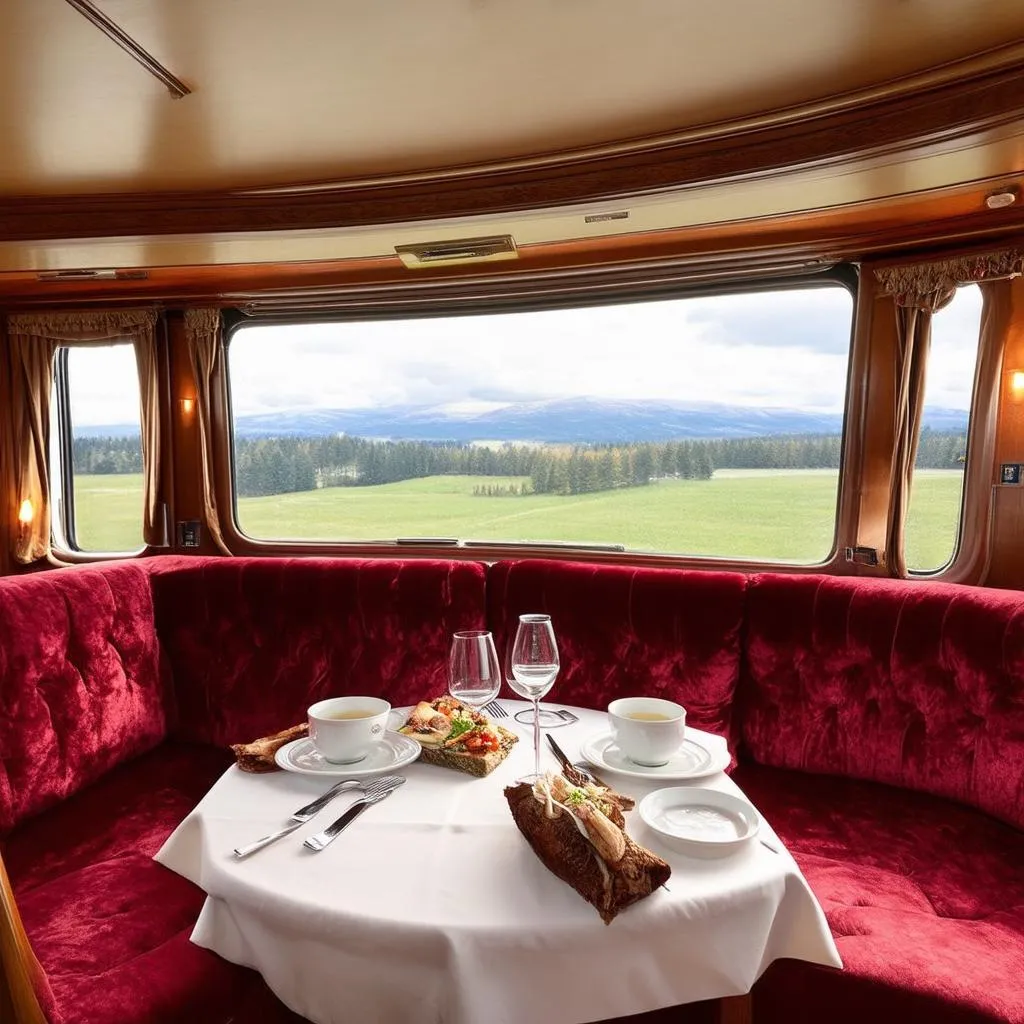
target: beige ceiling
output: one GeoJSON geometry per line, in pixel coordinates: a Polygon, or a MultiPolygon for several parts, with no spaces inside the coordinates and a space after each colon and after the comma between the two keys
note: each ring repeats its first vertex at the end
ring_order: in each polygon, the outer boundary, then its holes
{"type": "Polygon", "coordinates": [[[759,113],[874,85],[1024,37],[1024,4],[1016,0],[360,0],[95,0],[98,7],[195,91],[175,101],[161,84],[62,0],[0,0],[0,193],[6,196],[235,188],[344,179],[500,160],[605,143],[759,113]]]}

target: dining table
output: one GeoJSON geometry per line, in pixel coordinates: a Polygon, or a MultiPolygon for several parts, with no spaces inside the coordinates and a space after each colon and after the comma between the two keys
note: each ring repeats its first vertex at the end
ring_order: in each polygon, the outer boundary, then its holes
{"type": "MultiPolygon", "coordinates": [[[[797,958],[834,968],[843,966],[821,908],[788,850],[763,818],[758,834],[723,856],[695,857],[644,823],[636,809],[627,814],[627,833],[672,866],[668,883],[604,924],[594,908],[542,864],[514,822],[503,791],[534,770],[532,730],[511,717],[529,704],[501,700],[510,717],[499,720],[519,736],[508,757],[484,778],[417,761],[399,769],[406,783],[366,810],[324,850],[315,853],[302,842],[340,815],[359,792],[340,793],[325,809],[290,835],[243,859],[232,851],[286,824],[292,813],[338,780],[289,770],[255,775],[230,766],[167,840],[155,859],[200,886],[207,896],[191,936],[193,942],[259,972],[284,1004],[317,1024],[366,1021],[412,1024],[583,1024],[698,1001],[744,995],[776,958],[797,958]]],[[[686,735],[711,753],[715,769],[682,779],[600,770],[605,781],[637,800],[665,786],[704,787],[743,796],[725,770],[730,758],[725,739],[687,727],[686,735]]],[[[605,712],[567,707],[574,720],[551,732],[573,761],[609,730],[605,712]]],[[[543,768],[559,770],[545,743],[543,768]]]]}

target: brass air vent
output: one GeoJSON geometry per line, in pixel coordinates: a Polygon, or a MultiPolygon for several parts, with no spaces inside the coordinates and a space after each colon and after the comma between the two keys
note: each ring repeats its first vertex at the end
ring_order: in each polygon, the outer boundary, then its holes
{"type": "Polygon", "coordinates": [[[514,259],[518,257],[518,251],[512,235],[502,235],[395,246],[395,251],[407,268],[416,269],[433,266],[514,259]]]}

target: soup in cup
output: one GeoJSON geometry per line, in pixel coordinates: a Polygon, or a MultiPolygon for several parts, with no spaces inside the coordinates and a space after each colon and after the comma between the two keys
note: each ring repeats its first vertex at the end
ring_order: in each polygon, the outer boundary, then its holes
{"type": "Polygon", "coordinates": [[[373,697],[348,696],[331,698],[317,702],[308,709],[309,736],[315,748],[326,761],[335,764],[351,764],[363,760],[384,737],[391,705],[385,700],[373,697]]]}
{"type": "Polygon", "coordinates": [[[682,705],[665,699],[645,697],[620,698],[608,705],[607,711],[614,742],[630,761],[644,767],[659,767],[664,765],[683,743],[686,712],[682,705]]]}

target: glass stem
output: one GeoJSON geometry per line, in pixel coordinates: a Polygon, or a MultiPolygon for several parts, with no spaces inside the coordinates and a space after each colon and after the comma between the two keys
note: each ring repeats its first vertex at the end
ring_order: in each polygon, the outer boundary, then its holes
{"type": "Polygon", "coordinates": [[[533,702],[534,704],[534,740],[535,762],[535,774],[539,778],[541,773],[540,754],[540,722],[539,717],[540,711],[539,704],[539,700],[535,698],[533,702]]]}

